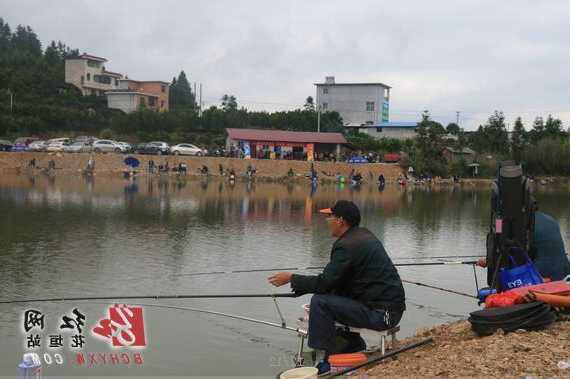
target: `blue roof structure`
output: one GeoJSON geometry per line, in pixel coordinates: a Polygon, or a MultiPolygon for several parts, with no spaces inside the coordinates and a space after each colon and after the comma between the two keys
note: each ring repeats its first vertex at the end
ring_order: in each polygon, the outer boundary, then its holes
{"type": "Polygon", "coordinates": [[[403,129],[401,128],[409,129],[416,128],[418,124],[418,122],[398,121],[393,121],[391,122],[383,122],[378,124],[372,125],[370,125],[370,127],[377,128],[392,128],[403,129]]]}

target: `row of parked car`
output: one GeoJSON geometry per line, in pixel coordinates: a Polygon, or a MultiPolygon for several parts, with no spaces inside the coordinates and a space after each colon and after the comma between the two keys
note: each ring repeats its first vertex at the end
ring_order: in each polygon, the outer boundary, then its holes
{"type": "Polygon", "coordinates": [[[165,142],[155,141],[133,145],[126,142],[115,141],[106,139],[97,139],[93,137],[79,137],[74,139],[66,138],[59,138],[47,140],[39,140],[35,138],[28,138],[24,137],[18,139],[12,143],[10,141],[0,140],[0,151],[34,151],[38,152],[42,151],[53,152],[80,153],[90,152],[99,153],[129,153],[163,155],[187,155],[202,156],[207,154],[207,151],[192,144],[183,143],[170,146],[165,142]]]}

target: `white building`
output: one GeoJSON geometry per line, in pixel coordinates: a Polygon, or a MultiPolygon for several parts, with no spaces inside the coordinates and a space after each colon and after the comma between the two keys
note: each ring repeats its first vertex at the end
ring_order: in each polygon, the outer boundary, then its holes
{"type": "Polygon", "coordinates": [[[326,78],[324,83],[315,83],[316,89],[316,105],[322,112],[331,111],[335,111],[339,113],[343,120],[344,126],[351,126],[372,125],[389,121],[389,115],[390,87],[382,83],[335,83],[335,79],[332,75],[326,78]]]}
{"type": "Polygon", "coordinates": [[[363,125],[355,126],[347,125],[345,128],[358,131],[360,133],[366,134],[378,139],[385,138],[391,138],[403,140],[414,138],[416,134],[418,122],[383,122],[371,125],[363,125]]]}
{"type": "Polygon", "coordinates": [[[108,59],[86,54],[80,56],[75,58],[69,58],[65,60],[65,82],[72,84],[77,87],[81,91],[83,95],[91,95],[102,96],[107,91],[118,89],[120,79],[122,79],[123,75],[115,72],[107,71],[104,65],[108,59]]]}

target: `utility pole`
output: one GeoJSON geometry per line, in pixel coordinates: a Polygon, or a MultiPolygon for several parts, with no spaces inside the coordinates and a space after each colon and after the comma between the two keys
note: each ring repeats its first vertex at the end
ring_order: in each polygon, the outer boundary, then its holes
{"type": "Polygon", "coordinates": [[[199,88],[200,93],[199,96],[199,112],[200,118],[202,115],[202,83],[200,83],[199,88]]]}
{"type": "Polygon", "coordinates": [[[320,129],[321,115],[321,107],[319,103],[317,106],[317,132],[320,133],[320,129]]]}
{"type": "Polygon", "coordinates": [[[456,123],[459,127],[459,125],[460,111],[456,111],[456,123]]]}

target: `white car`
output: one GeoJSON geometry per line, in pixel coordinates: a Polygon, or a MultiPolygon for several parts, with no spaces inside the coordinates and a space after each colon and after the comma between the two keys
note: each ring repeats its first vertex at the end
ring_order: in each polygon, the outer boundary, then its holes
{"type": "Polygon", "coordinates": [[[109,140],[95,140],[92,145],[93,151],[97,153],[108,152],[114,152],[121,153],[122,151],[121,146],[116,143],[115,141],[109,140]]]}
{"type": "Polygon", "coordinates": [[[116,142],[116,144],[120,146],[122,154],[123,153],[127,153],[132,151],[132,147],[129,143],[125,142],[116,142]]]}
{"type": "Polygon", "coordinates": [[[34,152],[43,151],[46,149],[47,142],[45,141],[34,141],[28,145],[28,149],[31,151],[36,151],[34,152]]]}
{"type": "Polygon", "coordinates": [[[71,144],[65,145],[64,144],[63,150],[64,152],[71,153],[91,152],[92,150],[92,146],[86,142],[82,141],[76,141],[71,144]]]}
{"type": "Polygon", "coordinates": [[[46,145],[45,150],[51,152],[56,152],[63,151],[65,145],[67,145],[72,141],[68,138],[59,138],[55,139],[51,139],[47,141],[46,145]]]}
{"type": "Polygon", "coordinates": [[[190,144],[179,144],[171,146],[170,150],[172,154],[177,155],[188,155],[201,156],[205,155],[205,154],[204,150],[194,145],[190,144]]]}

